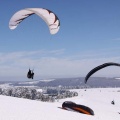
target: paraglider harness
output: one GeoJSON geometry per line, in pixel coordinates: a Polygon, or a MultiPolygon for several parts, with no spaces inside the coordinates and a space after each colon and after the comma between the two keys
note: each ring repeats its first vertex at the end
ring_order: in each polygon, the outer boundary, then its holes
{"type": "Polygon", "coordinates": [[[114,100],[110,102],[112,103],[111,104],[115,105],[113,104],[115,104],[114,100]]]}
{"type": "Polygon", "coordinates": [[[27,76],[30,80],[30,78],[33,79],[34,78],[34,74],[33,70],[30,70],[30,68],[27,74],[27,76]]]}

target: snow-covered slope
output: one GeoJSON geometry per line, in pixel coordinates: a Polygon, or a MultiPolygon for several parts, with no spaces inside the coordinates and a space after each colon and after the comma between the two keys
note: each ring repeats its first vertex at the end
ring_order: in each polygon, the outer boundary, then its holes
{"type": "Polygon", "coordinates": [[[86,89],[78,89],[73,91],[77,91],[79,94],[77,97],[62,99],[53,103],[47,102],[43,102],[34,100],[30,100],[21,98],[17,98],[0,95],[0,120],[120,120],[120,113],[119,115],[120,109],[120,88],[93,88],[95,89],[90,89],[84,90],[86,89]],[[58,108],[62,106],[62,103],[65,101],[71,101],[76,103],[79,104],[85,105],[89,107],[94,110],[95,115],[93,116],[65,110],[58,108]],[[115,105],[112,105],[111,102],[113,100],[115,101],[115,105]]]}

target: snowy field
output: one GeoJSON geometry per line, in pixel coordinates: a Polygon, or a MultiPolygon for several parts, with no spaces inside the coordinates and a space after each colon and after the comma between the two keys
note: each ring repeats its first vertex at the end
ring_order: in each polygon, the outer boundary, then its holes
{"type": "Polygon", "coordinates": [[[34,100],[30,100],[21,98],[12,97],[0,95],[0,120],[120,120],[120,113],[119,115],[120,109],[120,88],[95,88],[91,89],[86,89],[88,90],[82,89],[77,89],[72,91],[76,91],[80,94],[76,97],[69,98],[65,99],[62,99],[53,103],[47,102],[43,102],[34,100]],[[65,101],[70,101],[74,102],[78,104],[84,105],[89,107],[94,111],[95,115],[93,116],[66,110],[60,109],[61,106],[62,108],[62,103],[65,101]],[[115,101],[115,105],[111,104],[112,99],[113,100],[115,101]]]}

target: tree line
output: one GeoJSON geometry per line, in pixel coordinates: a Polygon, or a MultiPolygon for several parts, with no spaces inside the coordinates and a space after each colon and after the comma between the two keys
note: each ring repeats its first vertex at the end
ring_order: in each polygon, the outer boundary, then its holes
{"type": "Polygon", "coordinates": [[[42,92],[41,92],[34,88],[24,87],[14,87],[2,88],[1,86],[0,91],[0,95],[3,95],[15,97],[28,99],[35,100],[37,100],[45,102],[54,102],[59,99],[62,99],[70,97],[78,96],[78,93],[73,91],[65,90],[62,91],[62,90],[57,91],[57,89],[55,90],[48,89],[46,94],[45,94],[42,92]],[[55,92],[56,91],[58,92],[55,92]]]}

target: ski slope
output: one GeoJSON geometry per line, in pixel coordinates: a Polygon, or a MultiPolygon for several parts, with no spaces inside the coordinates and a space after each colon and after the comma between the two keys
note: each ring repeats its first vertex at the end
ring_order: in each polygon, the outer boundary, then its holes
{"type": "Polygon", "coordinates": [[[58,100],[57,101],[53,103],[49,102],[43,102],[34,100],[30,100],[22,98],[18,98],[0,95],[0,120],[120,120],[120,113],[119,115],[120,109],[120,88],[93,88],[89,89],[75,89],[72,91],[76,91],[80,94],[76,97],[58,100]],[[71,101],[76,103],[79,104],[85,105],[89,107],[94,111],[95,115],[93,116],[79,113],[71,111],[64,110],[59,107],[62,107],[62,103],[65,101],[71,101]],[[115,101],[115,105],[111,104],[112,99],[113,100],[115,101]]]}

